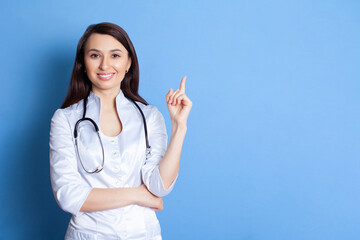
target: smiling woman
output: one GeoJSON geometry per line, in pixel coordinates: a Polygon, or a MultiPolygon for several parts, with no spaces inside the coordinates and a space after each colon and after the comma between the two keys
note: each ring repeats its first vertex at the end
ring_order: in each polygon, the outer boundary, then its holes
{"type": "Polygon", "coordinates": [[[93,87],[93,91],[97,91],[99,89],[103,90],[114,89],[114,86],[118,86],[121,82],[131,65],[131,59],[128,52],[124,46],[112,36],[108,35],[93,33],[89,38],[85,46],[85,54],[84,59],[85,63],[85,67],[87,74],[91,82],[93,87]]]}
{"type": "Polygon", "coordinates": [[[180,88],[174,91],[170,89],[166,96],[167,105],[172,123],[172,134],[167,147],[167,132],[163,116],[155,106],[150,105],[138,94],[139,74],[138,62],[135,50],[126,32],[119,26],[109,23],[100,23],[88,27],[78,44],[75,62],[67,95],[61,108],[57,109],[51,120],[50,141],[50,172],[52,188],[56,201],[63,210],[72,214],[66,234],[65,239],[161,239],[161,228],[155,212],[163,209],[163,197],[172,191],[178,176],[181,151],[187,129],[186,124],[192,103],[185,93],[185,77],[181,80],[180,88]]]}
{"type": "MultiPolygon", "coordinates": [[[[89,38],[86,43],[84,48],[85,54],[84,58],[85,66],[85,71],[92,85],[92,91],[101,98],[106,99],[108,98],[105,96],[112,96],[118,92],[121,82],[131,65],[131,59],[127,50],[120,42],[110,35],[94,33],[89,38]],[[107,95],[102,97],[103,94],[107,95]]],[[[115,108],[110,105],[109,109],[104,108],[102,109],[104,113],[100,122],[100,127],[105,134],[111,136],[117,136],[122,130],[121,122],[115,109],[115,108]]]]}
{"type": "MultiPolygon", "coordinates": [[[[130,39],[126,32],[120,27],[111,23],[102,23],[94,25],[90,25],[85,32],[79,41],[69,88],[67,95],[61,107],[61,108],[65,108],[85,98],[92,88],[92,80],[97,79],[93,77],[94,73],[90,71],[90,75],[86,72],[93,69],[97,73],[106,74],[106,71],[100,69],[104,63],[106,68],[110,64],[109,57],[116,58],[120,56],[121,59],[128,58],[127,69],[123,68],[122,71],[127,73],[121,77],[118,75],[118,79],[122,79],[121,84],[121,88],[126,96],[145,104],[148,103],[138,94],[139,78],[139,67],[136,52],[130,39]],[[87,58],[99,59],[92,64],[91,65],[87,58]],[[102,40],[106,41],[107,44],[103,44],[102,40]],[[99,70],[95,68],[99,66],[99,70]],[[90,64],[86,66],[88,62],[90,64]],[[114,55],[109,54],[110,52],[114,55]]],[[[117,74],[123,74],[121,72],[117,74]]]]}

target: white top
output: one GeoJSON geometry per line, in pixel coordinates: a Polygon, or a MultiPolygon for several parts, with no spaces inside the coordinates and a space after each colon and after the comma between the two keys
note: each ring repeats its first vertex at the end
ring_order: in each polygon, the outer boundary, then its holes
{"type": "MultiPolygon", "coordinates": [[[[160,175],[158,166],[165,153],[167,146],[167,135],[165,123],[163,116],[155,106],[147,105],[137,102],[145,116],[147,124],[149,141],[152,150],[150,156],[146,161],[146,147],[143,120],[140,112],[134,104],[120,91],[116,98],[116,108],[123,127],[121,133],[115,137],[106,136],[99,130],[104,150],[105,158],[104,169],[98,173],[87,173],[83,168],[75,152],[74,128],[77,121],[83,117],[83,100],[64,109],[57,109],[51,120],[50,141],[50,172],[52,189],[56,200],[61,209],[72,214],[65,239],[161,239],[161,232],[159,222],[153,209],[133,204],[115,209],[91,212],[80,212],[80,209],[92,188],[125,188],[137,187],[144,183],[153,194],[161,197],[170,193],[174,187],[177,177],[168,189],[165,189],[160,175]]],[[[78,128],[84,146],[79,146],[79,152],[84,165],[96,162],[101,165],[102,153],[100,142],[91,140],[91,135],[86,135],[90,129],[89,120],[87,124],[80,124],[78,128]]],[[[100,129],[100,117],[101,103],[100,98],[91,91],[88,98],[86,117],[93,119],[100,129]]]]}

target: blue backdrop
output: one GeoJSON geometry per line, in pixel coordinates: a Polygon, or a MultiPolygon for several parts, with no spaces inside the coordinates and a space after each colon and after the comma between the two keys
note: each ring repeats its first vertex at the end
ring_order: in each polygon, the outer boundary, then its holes
{"type": "Polygon", "coordinates": [[[162,227],[163,238],[167,240],[188,239],[297,240],[324,239],[360,239],[360,2],[355,0],[293,1],[278,0],[236,1],[96,1],[92,0],[72,1],[14,1],[6,0],[1,2],[0,27],[1,108],[0,229],[0,239],[63,239],[70,216],[59,208],[51,192],[49,169],[49,142],[50,119],[65,97],[71,73],[78,41],[88,25],[106,21],[118,24],[127,31],[137,51],[140,67],[140,94],[163,113],[170,135],[171,125],[164,96],[170,88],[178,89],[182,76],[187,75],[187,94],[193,103],[183,150],[178,181],[172,193],[164,198],[164,210],[157,213],[162,227]]]}

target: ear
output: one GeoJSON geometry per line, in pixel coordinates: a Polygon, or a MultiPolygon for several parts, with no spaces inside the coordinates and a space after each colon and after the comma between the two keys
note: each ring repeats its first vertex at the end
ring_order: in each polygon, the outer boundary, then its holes
{"type": "Polygon", "coordinates": [[[130,69],[132,61],[131,58],[132,57],[128,58],[128,62],[127,67],[128,71],[130,69]]]}

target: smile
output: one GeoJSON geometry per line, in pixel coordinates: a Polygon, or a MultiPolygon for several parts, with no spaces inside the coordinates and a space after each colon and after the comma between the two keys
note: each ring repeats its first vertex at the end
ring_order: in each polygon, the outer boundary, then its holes
{"type": "Polygon", "coordinates": [[[97,74],[98,78],[100,78],[102,80],[109,80],[113,77],[115,73],[107,73],[103,74],[97,74]]]}

